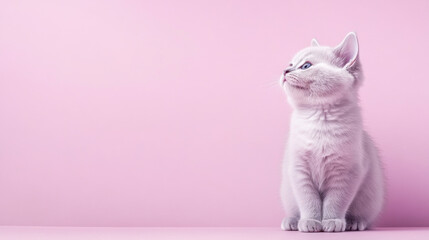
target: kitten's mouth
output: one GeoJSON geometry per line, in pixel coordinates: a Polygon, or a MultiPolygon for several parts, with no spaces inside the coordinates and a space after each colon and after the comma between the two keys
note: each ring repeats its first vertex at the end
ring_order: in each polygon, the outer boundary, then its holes
{"type": "MultiPolygon", "coordinates": [[[[286,77],[283,80],[283,85],[287,84],[286,83],[293,88],[303,90],[308,90],[308,87],[303,86],[296,84],[292,83],[292,82],[287,80],[286,77]]],[[[296,79],[294,78],[291,76],[292,79],[296,79]]]]}

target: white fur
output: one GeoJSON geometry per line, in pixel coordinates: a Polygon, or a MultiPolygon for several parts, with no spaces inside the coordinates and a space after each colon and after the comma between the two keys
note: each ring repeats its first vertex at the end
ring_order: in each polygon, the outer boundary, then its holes
{"type": "Polygon", "coordinates": [[[287,95],[289,102],[294,109],[291,119],[290,129],[283,166],[283,178],[281,188],[281,195],[286,215],[282,223],[282,230],[298,230],[306,232],[327,231],[363,230],[369,227],[380,213],[384,201],[384,190],[383,175],[377,149],[367,133],[363,130],[361,113],[358,103],[358,90],[362,80],[361,66],[358,57],[358,42],[355,33],[349,33],[340,45],[334,48],[321,46],[316,40],[312,40],[312,46],[302,50],[294,57],[288,70],[281,78],[281,83],[287,95]],[[311,62],[312,66],[306,70],[299,67],[306,62],[311,62]]]}

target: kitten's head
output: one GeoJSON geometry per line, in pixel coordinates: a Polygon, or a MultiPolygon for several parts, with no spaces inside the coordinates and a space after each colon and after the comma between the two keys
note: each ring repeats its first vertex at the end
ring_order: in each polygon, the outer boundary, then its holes
{"type": "Polygon", "coordinates": [[[281,85],[285,90],[289,100],[294,105],[312,106],[319,105],[334,104],[344,99],[356,99],[357,93],[357,89],[361,81],[361,69],[358,57],[358,41],[355,33],[351,32],[345,38],[338,46],[332,47],[320,46],[314,38],[312,41],[311,46],[302,50],[295,55],[288,67],[283,73],[281,77],[281,85]]]}

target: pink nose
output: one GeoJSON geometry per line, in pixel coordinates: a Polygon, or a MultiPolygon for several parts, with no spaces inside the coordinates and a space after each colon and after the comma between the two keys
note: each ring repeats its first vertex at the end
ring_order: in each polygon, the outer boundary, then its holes
{"type": "Polygon", "coordinates": [[[293,69],[291,68],[287,68],[289,69],[284,70],[284,75],[286,75],[288,73],[293,71],[293,69]]]}

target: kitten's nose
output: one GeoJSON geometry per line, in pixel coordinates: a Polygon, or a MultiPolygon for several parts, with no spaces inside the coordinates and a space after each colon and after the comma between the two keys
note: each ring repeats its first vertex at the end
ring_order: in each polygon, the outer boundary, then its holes
{"type": "Polygon", "coordinates": [[[285,75],[290,72],[294,70],[293,68],[286,68],[288,69],[284,70],[283,74],[285,75]]]}

